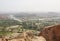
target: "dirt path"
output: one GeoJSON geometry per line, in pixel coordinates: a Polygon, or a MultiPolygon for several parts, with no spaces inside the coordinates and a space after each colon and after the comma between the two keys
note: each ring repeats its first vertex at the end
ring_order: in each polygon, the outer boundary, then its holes
{"type": "Polygon", "coordinates": [[[32,41],[46,41],[45,38],[44,39],[41,35],[40,37],[36,36],[36,39],[32,39],[32,41]]]}

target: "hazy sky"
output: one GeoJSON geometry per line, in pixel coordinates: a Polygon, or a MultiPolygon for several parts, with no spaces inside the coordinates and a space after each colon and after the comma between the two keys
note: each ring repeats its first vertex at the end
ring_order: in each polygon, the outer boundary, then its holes
{"type": "Polygon", "coordinates": [[[60,12],[60,0],[0,0],[0,12],[52,12],[50,11],[55,12],[60,12]]]}

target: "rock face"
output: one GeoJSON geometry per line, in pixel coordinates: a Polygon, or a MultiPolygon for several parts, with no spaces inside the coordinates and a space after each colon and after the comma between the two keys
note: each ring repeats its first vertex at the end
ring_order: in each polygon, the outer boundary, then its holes
{"type": "Polygon", "coordinates": [[[60,41],[60,24],[52,26],[50,26],[45,28],[40,32],[39,36],[43,36],[46,40],[47,41],[60,41]]]}

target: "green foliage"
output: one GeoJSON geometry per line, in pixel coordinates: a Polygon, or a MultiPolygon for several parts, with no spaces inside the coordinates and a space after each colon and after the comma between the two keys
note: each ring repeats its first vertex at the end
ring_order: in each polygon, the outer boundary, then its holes
{"type": "Polygon", "coordinates": [[[13,20],[0,20],[0,30],[3,30],[0,32],[0,35],[5,35],[10,33],[11,32],[7,31],[6,30],[7,27],[19,25],[17,28],[12,28],[11,31],[12,33],[14,30],[18,30],[15,32],[22,32],[28,30],[34,30],[35,32],[40,31],[45,27],[48,26],[53,25],[57,22],[52,20],[53,21],[47,21],[43,20],[45,21],[33,20],[31,21],[29,20],[21,22],[20,22],[13,20]],[[1,29],[1,28],[2,28],[3,29],[1,29]]]}
{"type": "Polygon", "coordinates": [[[21,24],[17,21],[13,20],[0,20],[0,26],[1,26],[5,27],[15,25],[19,25],[21,24]]]}
{"type": "Polygon", "coordinates": [[[9,34],[9,35],[13,33],[11,32],[0,31],[0,37],[2,35],[6,36],[5,35],[9,34]]]}

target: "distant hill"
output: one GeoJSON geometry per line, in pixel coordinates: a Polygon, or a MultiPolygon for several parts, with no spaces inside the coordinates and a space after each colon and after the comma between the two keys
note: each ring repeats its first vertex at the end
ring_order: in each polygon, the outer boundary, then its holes
{"type": "Polygon", "coordinates": [[[11,14],[15,16],[16,17],[21,17],[19,18],[26,17],[32,17],[30,18],[35,17],[60,17],[60,13],[52,12],[34,12],[36,13],[27,12],[29,13],[25,12],[22,12],[18,13],[10,13],[0,14],[0,17],[2,15],[3,16],[7,16],[11,14]]]}
{"type": "Polygon", "coordinates": [[[21,13],[13,14],[17,17],[60,17],[60,13],[52,12],[45,13],[47,12],[43,13],[45,12],[37,13],[38,12],[34,13],[21,13]]]}
{"type": "Polygon", "coordinates": [[[34,13],[38,16],[43,17],[58,17],[59,16],[60,18],[60,13],[50,12],[46,13],[34,13]]]}
{"type": "Polygon", "coordinates": [[[9,15],[7,14],[0,14],[0,19],[9,19],[9,15]]]}

